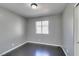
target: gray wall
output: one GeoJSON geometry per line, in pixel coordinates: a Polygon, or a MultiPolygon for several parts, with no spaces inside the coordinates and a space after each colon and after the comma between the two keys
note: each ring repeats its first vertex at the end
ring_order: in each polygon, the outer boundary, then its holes
{"type": "Polygon", "coordinates": [[[69,55],[74,55],[74,47],[73,43],[74,45],[73,40],[73,4],[68,4],[63,13],[62,19],[63,17],[62,22],[62,32],[63,30],[62,35],[62,43],[63,47],[65,50],[68,56],[69,55]]]}
{"type": "Polygon", "coordinates": [[[61,45],[61,15],[56,15],[54,16],[49,16],[45,17],[33,18],[28,20],[28,33],[27,40],[33,42],[37,42],[49,44],[57,45],[61,45]],[[43,35],[39,34],[36,34],[35,29],[36,31],[35,27],[35,23],[36,21],[40,21],[41,20],[48,20],[49,22],[49,34],[41,34],[43,35]]]}
{"type": "Polygon", "coordinates": [[[14,46],[19,46],[17,45],[24,43],[22,42],[28,41],[26,39],[26,35],[25,35],[27,31],[27,20],[20,17],[12,13],[7,10],[5,10],[1,8],[0,9],[0,54],[10,49],[16,47],[14,46]]]}

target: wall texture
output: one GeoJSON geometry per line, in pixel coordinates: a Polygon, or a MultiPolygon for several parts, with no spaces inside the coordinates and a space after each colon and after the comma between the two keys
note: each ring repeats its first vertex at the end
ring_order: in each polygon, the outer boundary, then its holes
{"type": "Polygon", "coordinates": [[[63,17],[62,22],[62,32],[63,30],[62,35],[62,43],[63,47],[65,50],[68,56],[69,55],[74,55],[74,49],[73,36],[73,4],[68,4],[63,13],[62,19],[63,17]]]}
{"type": "Polygon", "coordinates": [[[49,16],[45,17],[33,18],[28,20],[28,33],[27,40],[33,42],[37,42],[49,44],[56,45],[61,45],[61,15],[56,15],[54,16],[49,16]],[[49,34],[36,34],[36,30],[35,23],[36,21],[40,21],[41,20],[48,20],[49,22],[49,34]]]}
{"type": "Polygon", "coordinates": [[[21,44],[26,41],[26,37],[25,39],[26,35],[25,35],[27,31],[27,23],[26,19],[24,19],[20,17],[15,14],[12,13],[7,10],[0,8],[0,54],[12,48],[13,48],[18,45],[21,44]]]}

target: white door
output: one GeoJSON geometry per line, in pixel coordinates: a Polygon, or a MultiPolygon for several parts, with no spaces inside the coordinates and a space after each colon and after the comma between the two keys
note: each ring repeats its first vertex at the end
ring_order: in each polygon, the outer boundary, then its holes
{"type": "Polygon", "coordinates": [[[79,4],[76,8],[75,6],[74,12],[75,11],[74,15],[75,25],[74,29],[75,27],[74,31],[75,29],[74,34],[74,38],[75,36],[74,43],[74,47],[75,55],[78,56],[79,56],[79,4]]]}

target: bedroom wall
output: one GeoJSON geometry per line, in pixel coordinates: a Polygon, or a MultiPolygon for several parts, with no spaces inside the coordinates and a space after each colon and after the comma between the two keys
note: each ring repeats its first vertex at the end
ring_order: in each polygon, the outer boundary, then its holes
{"type": "Polygon", "coordinates": [[[6,51],[15,47],[25,42],[26,41],[27,41],[26,37],[27,29],[27,20],[13,13],[9,12],[9,11],[2,8],[0,8],[0,54],[1,54],[6,51]]]}
{"type": "Polygon", "coordinates": [[[72,56],[74,55],[74,43],[73,39],[74,41],[73,36],[73,6],[74,4],[72,2],[71,4],[67,4],[67,5],[62,15],[62,43],[63,47],[67,54],[67,55],[72,56]]]}
{"type": "Polygon", "coordinates": [[[56,15],[52,16],[42,17],[37,18],[33,18],[28,20],[28,33],[27,40],[32,42],[36,42],[48,44],[56,45],[60,46],[61,44],[61,15],[56,15]],[[42,20],[48,20],[49,22],[49,34],[36,34],[36,28],[35,25],[36,27],[35,22],[37,21],[41,21],[42,20]]]}

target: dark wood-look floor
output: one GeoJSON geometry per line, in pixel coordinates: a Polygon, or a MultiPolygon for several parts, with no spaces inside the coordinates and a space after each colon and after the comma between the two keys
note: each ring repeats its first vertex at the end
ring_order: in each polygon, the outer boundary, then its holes
{"type": "Polygon", "coordinates": [[[65,56],[64,52],[63,52],[62,48],[55,46],[44,45],[40,44],[28,43],[24,45],[8,53],[2,56],[65,56]]]}

